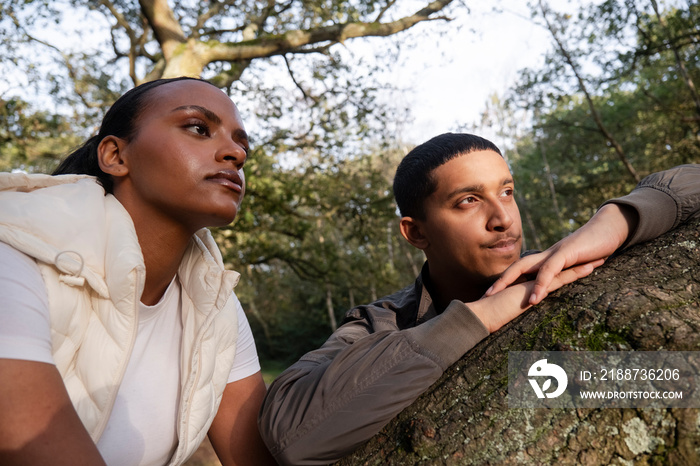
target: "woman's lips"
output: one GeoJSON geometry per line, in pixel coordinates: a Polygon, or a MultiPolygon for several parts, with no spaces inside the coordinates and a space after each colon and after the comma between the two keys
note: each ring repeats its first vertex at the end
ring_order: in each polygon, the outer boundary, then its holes
{"type": "Polygon", "coordinates": [[[215,182],[232,190],[238,193],[242,192],[242,182],[240,177],[237,172],[233,171],[226,171],[221,171],[207,178],[209,180],[215,182]]]}

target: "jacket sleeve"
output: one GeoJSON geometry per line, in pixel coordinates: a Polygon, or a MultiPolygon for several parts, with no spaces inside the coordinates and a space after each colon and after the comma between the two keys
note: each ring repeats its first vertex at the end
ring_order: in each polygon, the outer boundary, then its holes
{"type": "Polygon", "coordinates": [[[374,331],[368,319],[352,321],[340,327],[321,348],[307,354],[280,375],[270,387],[259,416],[259,426],[263,438],[278,462],[284,465],[309,465],[326,464],[339,460],[371,437],[436,381],[446,369],[489,333],[480,320],[461,302],[454,300],[442,314],[413,328],[374,331]]]}
{"type": "Polygon", "coordinates": [[[614,203],[629,206],[636,210],[638,217],[638,224],[622,248],[626,248],[655,238],[691,219],[700,217],[700,164],[689,164],[652,174],[643,179],[630,194],[607,202],[603,204],[614,203]]]}

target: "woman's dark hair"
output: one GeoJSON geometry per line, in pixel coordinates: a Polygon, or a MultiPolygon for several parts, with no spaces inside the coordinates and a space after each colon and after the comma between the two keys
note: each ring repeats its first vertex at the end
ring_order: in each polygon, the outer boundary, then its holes
{"type": "Polygon", "coordinates": [[[433,176],[433,171],[453,158],[476,151],[490,150],[502,155],[497,146],[490,141],[475,135],[464,133],[446,133],[435,137],[411,150],[403,159],[398,166],[393,183],[393,190],[397,205],[402,216],[414,217],[420,219],[425,219],[424,200],[436,190],[437,184],[433,176]]]}
{"type": "Polygon", "coordinates": [[[85,174],[97,177],[107,193],[113,193],[113,181],[111,175],[105,173],[99,168],[97,153],[97,149],[101,141],[108,136],[116,136],[129,142],[137,133],[136,124],[140,115],[148,103],[148,95],[150,91],[162,85],[177,81],[186,80],[203,81],[197,78],[187,77],[176,77],[178,78],[163,79],[147,82],[129,90],[118,99],[114,103],[104,116],[98,134],[90,138],[81,146],[65,158],[53,173],[53,175],[68,174],[85,174]]]}

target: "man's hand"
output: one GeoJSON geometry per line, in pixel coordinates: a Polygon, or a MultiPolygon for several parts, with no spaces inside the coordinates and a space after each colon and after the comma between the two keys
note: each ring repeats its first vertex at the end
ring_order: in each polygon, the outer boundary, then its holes
{"type": "MultiPolygon", "coordinates": [[[[532,306],[528,299],[532,292],[536,282],[531,280],[513,285],[498,293],[467,304],[472,311],[482,322],[491,334],[532,306]]],[[[575,281],[588,275],[597,267],[603,263],[603,258],[594,261],[569,268],[556,274],[546,285],[545,295],[565,285],[575,281]]]]}
{"type": "Polygon", "coordinates": [[[586,224],[570,235],[543,252],[524,257],[509,267],[484,295],[491,296],[518,281],[522,276],[537,273],[532,293],[529,298],[529,304],[535,305],[547,296],[552,281],[559,273],[576,265],[600,261],[600,265],[623,244],[637,224],[637,213],[629,207],[615,204],[607,204],[600,209],[586,224]]]}

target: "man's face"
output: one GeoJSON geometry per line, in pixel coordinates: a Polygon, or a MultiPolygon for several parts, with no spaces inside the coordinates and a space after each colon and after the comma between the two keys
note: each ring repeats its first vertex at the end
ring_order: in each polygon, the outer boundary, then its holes
{"type": "Polygon", "coordinates": [[[426,242],[425,252],[430,265],[431,275],[442,277],[456,277],[474,285],[483,285],[494,280],[520,256],[522,241],[522,230],[520,214],[514,198],[514,183],[508,167],[503,158],[495,152],[488,150],[473,152],[456,157],[434,170],[432,175],[437,183],[437,189],[424,202],[425,220],[418,221],[426,242]]]}

